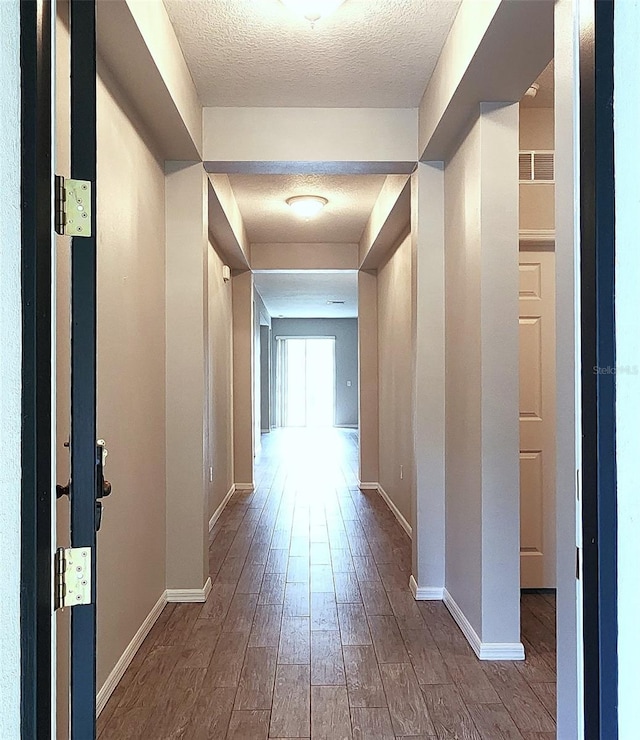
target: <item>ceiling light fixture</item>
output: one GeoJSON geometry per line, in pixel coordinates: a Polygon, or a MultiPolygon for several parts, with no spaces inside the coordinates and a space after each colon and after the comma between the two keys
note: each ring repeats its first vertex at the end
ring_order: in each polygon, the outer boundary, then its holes
{"type": "Polygon", "coordinates": [[[344,0],[280,0],[283,4],[298,14],[302,16],[311,23],[312,29],[317,21],[334,11],[346,1],[344,0]]]}
{"type": "Polygon", "coordinates": [[[328,200],[322,196],[312,195],[300,195],[288,198],[286,202],[292,209],[296,215],[307,220],[318,215],[323,208],[327,205],[328,200]]]}

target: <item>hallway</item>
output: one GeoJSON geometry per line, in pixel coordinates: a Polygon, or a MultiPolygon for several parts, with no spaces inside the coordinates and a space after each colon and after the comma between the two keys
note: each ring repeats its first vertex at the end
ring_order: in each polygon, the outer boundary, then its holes
{"type": "Polygon", "coordinates": [[[378,494],[357,488],[357,432],[337,429],[281,429],[264,436],[256,470],[256,492],[235,494],[210,534],[209,560],[213,588],[206,604],[167,604],[99,718],[99,738],[166,738],[254,740],[284,738],[391,740],[398,738],[463,738],[467,740],[552,740],[555,736],[555,605],[551,594],[524,594],[522,600],[523,639],[528,657],[523,663],[479,662],[442,602],[415,602],[408,588],[412,544],[378,494]]]}

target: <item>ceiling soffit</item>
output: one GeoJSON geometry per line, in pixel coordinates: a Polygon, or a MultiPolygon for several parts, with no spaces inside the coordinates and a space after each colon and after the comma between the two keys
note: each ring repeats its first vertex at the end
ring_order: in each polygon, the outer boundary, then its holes
{"type": "Polygon", "coordinates": [[[357,271],[280,271],[278,272],[258,272],[254,274],[255,285],[272,317],[301,318],[345,318],[357,316],[357,271]],[[337,300],[341,303],[329,303],[337,300]]]}

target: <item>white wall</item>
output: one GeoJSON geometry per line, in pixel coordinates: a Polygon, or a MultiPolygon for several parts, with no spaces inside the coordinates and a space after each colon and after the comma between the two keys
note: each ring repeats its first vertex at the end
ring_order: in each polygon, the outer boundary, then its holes
{"type": "Polygon", "coordinates": [[[637,72],[640,67],[640,2],[634,0],[615,4],[614,114],[615,130],[616,215],[616,361],[619,371],[616,377],[617,472],[618,478],[618,575],[619,736],[622,740],[637,736],[640,725],[640,709],[637,666],[640,660],[640,645],[637,632],[637,619],[640,612],[640,591],[638,587],[638,564],[640,560],[640,498],[637,493],[640,476],[640,435],[637,428],[640,415],[640,338],[637,318],[640,312],[640,255],[637,248],[638,213],[640,208],[640,187],[637,174],[640,167],[640,149],[638,145],[637,124],[640,117],[640,99],[637,93],[637,72]]]}
{"type": "Polygon", "coordinates": [[[167,495],[167,587],[171,589],[202,589],[208,573],[207,545],[208,537],[208,466],[205,452],[208,423],[206,413],[208,349],[207,345],[208,327],[207,293],[208,265],[207,180],[200,163],[166,162],[165,167],[166,260],[166,467],[167,495]]]}
{"type": "Polygon", "coordinates": [[[251,243],[251,266],[254,271],[269,270],[355,270],[359,267],[358,256],[358,245],[354,243],[298,243],[285,242],[281,243],[251,243]]]}
{"type": "Polygon", "coordinates": [[[256,423],[260,433],[270,432],[271,426],[272,386],[271,359],[271,326],[272,320],[268,310],[257,290],[255,290],[257,310],[258,335],[256,339],[259,346],[259,358],[256,364],[257,380],[259,399],[256,423]]]}
{"type": "Polygon", "coordinates": [[[213,161],[245,162],[250,161],[303,161],[414,162],[417,158],[417,109],[334,109],[310,108],[249,108],[203,108],[203,159],[213,161]]]}
{"type": "Polygon", "coordinates": [[[517,186],[518,104],[482,103],[478,117],[445,168],[446,412],[446,589],[466,617],[483,644],[510,644],[510,658],[521,654],[519,608],[519,474],[517,297],[518,293],[518,203],[517,186]]]}
{"type": "MultiPolygon", "coordinates": [[[[539,231],[552,231],[555,227],[555,209],[554,205],[555,189],[554,183],[539,182],[520,183],[519,187],[520,195],[520,230],[539,231]]],[[[554,108],[531,108],[520,105],[520,128],[519,145],[521,151],[538,150],[555,150],[554,133],[554,108]]]]}
{"type": "Polygon", "coordinates": [[[358,273],[358,332],[359,404],[358,412],[359,424],[359,479],[360,483],[376,487],[379,476],[379,397],[378,362],[377,273],[360,269],[358,273]]]}
{"type": "MultiPolygon", "coordinates": [[[[98,221],[100,225],[98,245],[98,355],[97,412],[99,436],[105,437],[110,454],[105,472],[113,487],[113,496],[106,501],[101,531],[98,536],[98,588],[97,683],[100,690],[131,639],[165,590],[165,483],[164,460],[165,431],[164,414],[164,172],[155,141],[113,76],[103,58],[99,58],[97,89],[98,101],[98,221]]],[[[56,237],[56,341],[57,481],[66,481],[69,473],[69,451],[63,446],[68,438],[70,409],[69,238],[56,237]]],[[[56,111],[56,172],[69,173],[69,106],[68,3],[57,4],[56,111]]],[[[58,732],[61,737],[67,733],[70,611],[56,612],[57,644],[58,732]]],[[[65,497],[56,502],[57,545],[69,545],[69,502],[65,497]]]]}
{"type": "Polygon", "coordinates": [[[412,176],[411,211],[413,317],[414,387],[413,421],[414,433],[415,476],[413,504],[412,582],[421,598],[442,598],[445,578],[445,284],[444,193],[444,164],[440,162],[420,163],[412,176]]]}
{"type": "Polygon", "coordinates": [[[577,0],[558,0],[555,9],[555,68],[556,262],[556,414],[557,595],[557,646],[558,738],[579,738],[582,712],[579,679],[582,669],[578,646],[580,642],[578,603],[578,583],[575,577],[576,537],[576,472],[579,468],[580,413],[579,394],[579,367],[576,358],[579,335],[578,261],[579,255],[579,174],[577,167],[577,106],[578,74],[575,41],[577,37],[576,20],[577,0]]]}
{"type": "Polygon", "coordinates": [[[379,400],[379,483],[409,524],[413,527],[411,507],[412,489],[414,477],[413,422],[412,404],[413,400],[412,271],[412,249],[411,236],[407,235],[378,270],[378,376],[379,400]]]}
{"type": "Polygon", "coordinates": [[[222,275],[223,262],[211,243],[208,249],[208,306],[209,364],[208,381],[209,385],[208,406],[208,465],[213,468],[208,485],[208,513],[209,519],[222,502],[233,484],[233,447],[232,368],[232,281],[224,282],[222,275]]]}
{"type": "Polygon", "coordinates": [[[261,323],[260,328],[260,427],[262,433],[267,433],[271,431],[271,402],[272,392],[271,369],[271,329],[270,325],[261,323]]]}
{"type": "Polygon", "coordinates": [[[468,0],[462,3],[421,102],[419,120],[420,160],[440,160],[448,156],[473,108],[483,101],[519,101],[529,86],[547,66],[553,55],[553,1],[529,2],[515,2],[496,0],[468,0]]]}
{"type": "Polygon", "coordinates": [[[252,256],[252,251],[244,223],[229,177],[225,174],[209,174],[210,187],[209,196],[209,226],[218,246],[226,256],[229,265],[234,268],[243,269],[248,266],[252,256]]]}
{"type": "Polygon", "coordinates": [[[20,737],[20,570],[18,566],[20,549],[21,423],[21,253],[20,230],[20,124],[19,1],[0,2],[0,26],[3,30],[0,52],[0,192],[5,193],[0,211],[0,367],[0,489],[2,493],[2,505],[0,509],[0,540],[14,558],[3,558],[0,576],[3,585],[0,603],[0,664],[3,668],[0,672],[0,737],[15,740],[20,737]]]}
{"type": "Polygon", "coordinates": [[[402,230],[407,228],[407,223],[410,219],[410,188],[408,175],[387,175],[372,209],[358,246],[358,266],[368,270],[378,267],[380,260],[384,258],[386,250],[396,247],[395,243],[402,234],[402,230]],[[405,210],[402,206],[404,201],[408,206],[405,210]]]}
{"type": "Polygon", "coordinates": [[[237,486],[244,488],[252,488],[254,483],[254,452],[255,448],[254,405],[254,292],[253,275],[249,270],[233,275],[232,284],[233,341],[233,423],[234,445],[234,481],[237,486]]]}
{"type": "Polygon", "coordinates": [[[433,137],[472,61],[482,40],[494,17],[500,4],[499,0],[490,0],[486,2],[464,2],[457,14],[456,18],[438,59],[438,63],[421,102],[419,122],[419,147],[421,155],[433,137]]]}
{"type": "Polygon", "coordinates": [[[262,326],[271,326],[271,318],[267,308],[264,303],[260,294],[254,286],[254,301],[255,305],[254,314],[254,409],[253,417],[254,429],[254,442],[256,450],[261,449],[262,419],[263,409],[265,401],[263,397],[263,388],[268,401],[269,389],[263,387],[267,377],[263,372],[263,365],[268,362],[268,358],[263,357],[262,326]]]}
{"type": "Polygon", "coordinates": [[[483,599],[482,642],[520,644],[520,567],[519,368],[518,298],[519,293],[517,161],[519,124],[517,104],[481,103],[482,150],[481,155],[482,181],[481,217],[482,239],[481,303],[482,341],[482,539],[483,599]]]}
{"type": "Polygon", "coordinates": [[[143,38],[155,65],[159,71],[183,120],[199,150],[202,139],[202,128],[201,105],[181,48],[163,3],[151,3],[144,0],[125,0],[143,38]]]}
{"type": "Polygon", "coordinates": [[[520,105],[520,115],[519,144],[521,150],[553,150],[555,145],[554,138],[554,111],[552,107],[546,108],[534,108],[520,105]]]}
{"type": "Polygon", "coordinates": [[[482,552],[481,424],[481,327],[479,322],[481,257],[480,226],[480,121],[476,120],[475,124],[445,168],[446,342],[446,479],[447,490],[446,513],[446,585],[469,621],[480,635],[482,620],[482,558],[477,555],[482,552]]]}
{"type": "MultiPolygon", "coordinates": [[[[102,684],[165,589],[165,331],[164,169],[145,131],[105,68],[101,64],[97,84],[98,128],[98,217],[97,338],[97,427],[99,436],[105,439],[110,452],[104,474],[113,485],[113,495],[105,500],[102,527],[98,536],[98,689],[102,684]]],[[[68,292],[59,294],[61,304],[68,300],[68,292]]]]}
{"type": "Polygon", "coordinates": [[[97,3],[97,33],[98,55],[110,67],[130,102],[134,106],[167,159],[176,160],[192,160],[200,157],[202,138],[201,108],[196,91],[176,36],[163,3],[143,0],[115,0],[97,3]]]}

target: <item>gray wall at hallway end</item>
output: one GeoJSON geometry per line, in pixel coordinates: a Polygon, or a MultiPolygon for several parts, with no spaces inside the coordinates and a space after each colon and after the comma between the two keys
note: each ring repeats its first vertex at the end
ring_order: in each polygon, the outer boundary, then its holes
{"type": "MultiPolygon", "coordinates": [[[[272,363],[275,379],[276,355],[276,336],[336,336],[336,394],[335,425],[340,426],[356,426],[358,422],[358,322],[356,318],[345,318],[333,319],[329,318],[307,319],[285,318],[287,319],[272,319],[272,363]],[[347,381],[351,381],[351,387],[347,386],[347,381]]],[[[278,390],[274,382],[274,397],[278,390]]]]}
{"type": "Polygon", "coordinates": [[[270,416],[269,411],[272,403],[271,378],[269,358],[270,352],[270,329],[272,319],[260,294],[254,284],[254,303],[255,307],[254,328],[255,376],[255,425],[256,445],[259,446],[261,433],[270,431],[270,416]]]}
{"type": "Polygon", "coordinates": [[[260,324],[260,403],[261,407],[260,416],[261,432],[269,432],[271,427],[271,408],[272,402],[270,350],[271,334],[271,326],[260,324]]]}

